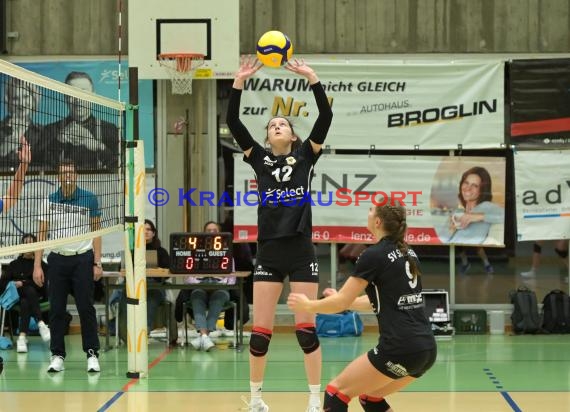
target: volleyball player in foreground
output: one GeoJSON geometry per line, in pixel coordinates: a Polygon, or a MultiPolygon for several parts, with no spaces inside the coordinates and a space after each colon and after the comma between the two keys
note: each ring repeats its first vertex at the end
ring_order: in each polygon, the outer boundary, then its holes
{"type": "Polygon", "coordinates": [[[372,308],[377,317],[381,333],[378,345],[352,362],[328,384],[325,393],[324,412],[346,412],[351,398],[358,396],[363,409],[368,412],[380,412],[393,411],[383,397],[400,390],[424,374],[435,362],[437,351],[435,339],[428,318],[424,312],[419,262],[415,253],[405,242],[406,225],[406,210],[400,206],[385,205],[370,208],[368,215],[368,229],[379,241],[364,251],[357,261],[355,272],[346,282],[338,293],[329,289],[327,298],[311,301],[306,295],[293,291],[288,298],[288,306],[296,313],[336,313],[347,309],[364,310],[372,308]],[[360,296],[364,290],[367,295],[360,296]]]}
{"type": "MultiPolygon", "coordinates": [[[[292,291],[316,298],[318,291],[318,265],[312,240],[312,227],[310,185],[313,175],[313,168],[318,159],[332,120],[332,112],[322,85],[313,69],[300,60],[287,63],[283,68],[307,78],[314,95],[319,113],[308,139],[303,142],[295,133],[292,124],[284,117],[275,117],[269,120],[265,142],[269,146],[269,150],[264,149],[251,135],[239,118],[240,101],[245,80],[255,74],[262,66],[255,58],[244,57],[235,76],[228,107],[227,123],[236,141],[244,152],[244,161],[250,164],[256,175],[259,195],[258,218],[258,244],[257,265],[254,271],[253,314],[253,328],[250,340],[250,382],[251,398],[247,409],[253,412],[267,412],[270,408],[262,401],[261,394],[268,350],[272,334],[276,307],[283,288],[283,281],[288,275],[292,291]]],[[[308,412],[320,412],[321,349],[315,328],[315,314],[297,313],[295,319],[297,338],[303,352],[310,393],[308,412]]]]}

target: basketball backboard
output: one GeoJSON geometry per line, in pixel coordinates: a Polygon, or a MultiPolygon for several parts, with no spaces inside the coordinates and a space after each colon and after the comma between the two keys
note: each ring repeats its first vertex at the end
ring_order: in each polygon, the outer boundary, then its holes
{"type": "Polygon", "coordinates": [[[232,78],[239,65],[239,0],[225,0],[204,1],[196,0],[164,0],[158,1],[130,0],[128,12],[129,66],[138,68],[138,74],[140,79],[168,79],[168,73],[159,63],[157,56],[162,53],[200,53],[205,55],[204,65],[197,69],[194,78],[232,78]]]}

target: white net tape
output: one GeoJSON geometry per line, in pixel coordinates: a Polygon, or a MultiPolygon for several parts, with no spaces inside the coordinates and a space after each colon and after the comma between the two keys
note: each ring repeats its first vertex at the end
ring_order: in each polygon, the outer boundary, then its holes
{"type": "Polygon", "coordinates": [[[204,56],[197,54],[180,54],[178,55],[168,54],[158,56],[161,65],[165,68],[171,79],[172,93],[175,94],[192,94],[192,82],[194,73],[196,69],[204,64],[204,56]]]}

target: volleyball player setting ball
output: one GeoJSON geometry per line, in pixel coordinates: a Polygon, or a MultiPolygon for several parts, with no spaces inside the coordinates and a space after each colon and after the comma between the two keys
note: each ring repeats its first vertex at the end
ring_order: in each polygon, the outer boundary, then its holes
{"type": "MultiPolygon", "coordinates": [[[[292,49],[289,39],[285,39],[278,34],[272,33],[269,38],[282,40],[273,48],[267,46],[257,55],[267,65],[282,65],[286,70],[304,77],[311,86],[319,113],[308,139],[303,141],[297,136],[290,121],[283,117],[275,117],[269,120],[264,141],[268,150],[255,140],[239,118],[241,96],[245,80],[254,75],[263,65],[259,60],[250,56],[242,57],[240,66],[236,73],[228,105],[227,124],[240,147],[244,152],[244,161],[251,166],[256,176],[260,200],[258,208],[258,244],[257,263],[253,276],[254,283],[253,302],[253,327],[250,342],[250,387],[251,395],[248,405],[249,412],[268,412],[269,408],[262,399],[262,388],[268,350],[272,335],[276,307],[283,288],[284,278],[289,277],[291,290],[315,299],[318,292],[318,266],[311,237],[312,233],[311,202],[307,201],[310,192],[314,166],[321,155],[321,149],[332,120],[332,112],[324,90],[314,70],[302,60],[290,60],[292,49]],[[275,53],[279,55],[275,59],[267,57],[275,53]],[[288,46],[291,51],[283,52],[283,48],[288,46]],[[288,193],[278,197],[274,193],[288,193]]],[[[315,315],[310,313],[295,313],[296,338],[304,354],[305,369],[310,391],[307,412],[320,412],[321,350],[315,327],[315,315]]]]}

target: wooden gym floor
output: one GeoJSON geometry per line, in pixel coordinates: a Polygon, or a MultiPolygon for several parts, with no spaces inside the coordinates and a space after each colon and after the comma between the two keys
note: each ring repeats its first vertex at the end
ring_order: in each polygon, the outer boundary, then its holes
{"type": "MultiPolygon", "coordinates": [[[[42,412],[79,411],[169,411],[209,411],[216,412],[237,411],[244,407],[241,396],[248,397],[248,354],[246,345],[243,352],[237,352],[221,342],[213,352],[198,352],[188,347],[167,348],[162,342],[152,341],[149,346],[150,377],[139,381],[126,379],[127,355],[125,347],[102,353],[100,357],[102,372],[98,374],[87,374],[85,356],[81,350],[81,340],[77,334],[66,337],[69,354],[65,363],[66,371],[52,375],[46,372],[49,361],[49,350],[39,337],[30,337],[28,354],[17,354],[14,350],[0,351],[6,368],[0,378],[0,411],[7,412],[37,410],[42,412]]],[[[570,343],[568,335],[509,336],[457,335],[450,340],[438,341],[438,360],[430,371],[403,392],[390,396],[388,400],[396,412],[418,410],[426,412],[444,411],[479,412],[538,411],[570,411],[570,343]]],[[[301,354],[293,333],[276,333],[272,341],[263,397],[272,412],[304,412],[306,407],[307,391],[301,354]]],[[[353,358],[369,349],[376,341],[375,334],[367,333],[359,338],[323,338],[323,386],[353,358]]],[[[362,410],[353,399],[349,410],[362,410]]]]}

